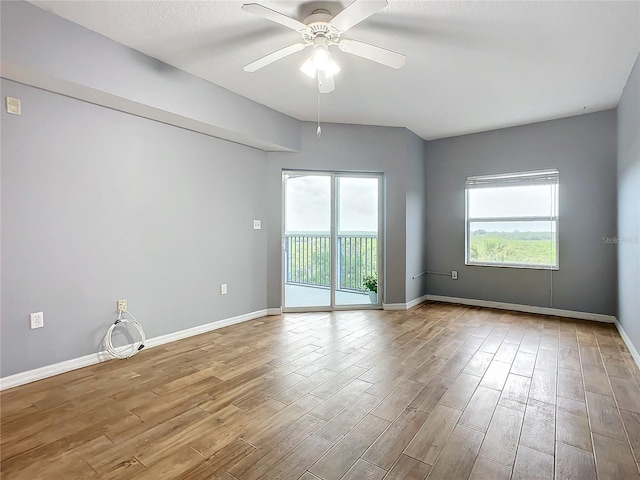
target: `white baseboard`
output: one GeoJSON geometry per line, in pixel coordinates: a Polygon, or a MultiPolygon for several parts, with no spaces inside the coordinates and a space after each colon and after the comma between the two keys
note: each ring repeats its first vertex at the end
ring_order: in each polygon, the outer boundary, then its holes
{"type": "Polygon", "coordinates": [[[530,313],[556,316],[579,319],[589,320],[607,323],[615,323],[616,319],[614,316],[595,313],[565,310],[547,307],[542,307],[482,300],[433,295],[427,295],[427,300],[433,301],[491,308],[516,311],[530,313]]]}
{"type": "Polygon", "coordinates": [[[389,304],[382,304],[383,311],[384,310],[406,310],[407,308],[407,304],[405,303],[393,303],[389,304]]]}
{"type": "MultiPolygon", "coordinates": [[[[105,351],[96,353],[27,371],[8,376],[0,379],[0,391],[32,382],[105,361],[111,359],[105,351]]],[[[145,340],[145,349],[156,347],[168,343],[250,320],[262,317],[268,315],[268,310],[265,309],[209,323],[195,327],[164,335],[145,340]]]]}
{"type": "Polygon", "coordinates": [[[428,300],[428,295],[424,295],[406,303],[400,303],[382,304],[383,310],[408,310],[428,300]]]}
{"type": "Polygon", "coordinates": [[[636,363],[640,369],[640,354],[631,341],[631,340],[622,326],[616,318],[615,325],[620,335],[627,347],[632,357],[636,363]]]}
{"type": "Polygon", "coordinates": [[[433,295],[425,295],[406,303],[383,304],[383,309],[391,311],[396,310],[407,310],[417,305],[426,301],[433,301],[465,305],[516,311],[528,313],[540,314],[595,321],[606,323],[613,323],[616,327],[634,360],[640,369],[640,354],[633,344],[615,316],[586,312],[573,311],[546,307],[539,307],[526,305],[471,299],[433,295]]]}
{"type": "MultiPolygon", "coordinates": [[[[434,301],[509,310],[598,321],[608,323],[614,323],[636,363],[640,366],[640,355],[615,317],[607,315],[557,309],[471,299],[467,299],[434,295],[425,295],[406,303],[383,304],[383,310],[407,310],[427,300],[434,301]]],[[[111,358],[104,352],[98,352],[58,363],[8,376],[0,379],[0,391],[15,387],[109,360],[111,358]]],[[[145,343],[145,349],[151,348],[232,325],[269,315],[282,315],[282,308],[269,308],[217,321],[157,337],[147,339],[145,343]]]]}
{"type": "Polygon", "coordinates": [[[424,295],[413,300],[407,303],[407,309],[410,309],[428,300],[428,295],[424,294],[426,295],[424,295]]]}

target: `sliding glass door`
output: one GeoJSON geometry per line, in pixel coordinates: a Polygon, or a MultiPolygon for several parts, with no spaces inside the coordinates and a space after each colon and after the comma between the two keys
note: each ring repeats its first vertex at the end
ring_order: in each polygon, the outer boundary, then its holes
{"type": "Polygon", "coordinates": [[[331,175],[289,172],[284,174],[284,223],[285,229],[283,242],[284,248],[284,307],[328,307],[332,305],[331,295],[332,261],[331,263],[333,223],[332,202],[333,179],[331,175]]]}
{"type": "Polygon", "coordinates": [[[283,307],[289,310],[322,310],[354,308],[379,308],[382,298],[378,294],[382,253],[381,229],[382,180],[380,175],[285,171],[283,175],[283,210],[284,214],[283,251],[283,307]]]}
{"type": "Polygon", "coordinates": [[[373,278],[377,284],[378,272],[379,192],[379,177],[364,177],[336,176],[336,240],[337,266],[335,305],[363,305],[378,304],[377,291],[367,290],[366,286],[373,287],[373,278]]]}

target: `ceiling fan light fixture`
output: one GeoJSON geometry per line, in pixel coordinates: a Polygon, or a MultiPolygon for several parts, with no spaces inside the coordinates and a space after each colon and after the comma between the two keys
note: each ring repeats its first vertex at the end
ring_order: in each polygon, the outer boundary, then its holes
{"type": "Polygon", "coordinates": [[[330,63],[331,59],[330,55],[326,46],[315,46],[313,51],[312,58],[313,64],[316,70],[325,70],[330,63]]]}
{"type": "Polygon", "coordinates": [[[336,62],[332,59],[327,47],[325,46],[316,46],[312,55],[305,62],[301,67],[300,70],[311,78],[315,78],[318,71],[323,71],[326,77],[331,77],[340,71],[340,68],[336,62]]]}
{"type": "Polygon", "coordinates": [[[301,67],[300,70],[305,74],[312,78],[315,78],[316,74],[316,69],[311,58],[308,58],[301,67]]]}
{"type": "Polygon", "coordinates": [[[403,67],[406,61],[406,56],[378,46],[342,37],[345,32],[384,8],[388,5],[388,0],[354,0],[334,17],[325,8],[316,8],[305,20],[301,21],[256,3],[242,4],[242,10],[259,16],[295,31],[302,37],[302,41],[271,53],[244,66],[243,69],[248,72],[254,72],[279,60],[309,47],[313,47],[313,52],[300,68],[302,72],[312,78],[317,78],[318,93],[331,93],[335,88],[333,76],[339,72],[340,68],[331,57],[330,48],[336,46],[340,51],[366,59],[396,69],[403,67]]]}
{"type": "Polygon", "coordinates": [[[326,76],[329,77],[333,76],[339,72],[340,72],[340,68],[336,62],[331,59],[329,63],[325,69],[324,70],[326,76]]]}

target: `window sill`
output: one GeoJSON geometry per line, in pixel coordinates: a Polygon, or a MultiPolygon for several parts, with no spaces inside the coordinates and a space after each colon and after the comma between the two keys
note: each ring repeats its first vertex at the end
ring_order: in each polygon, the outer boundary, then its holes
{"type": "Polygon", "coordinates": [[[531,265],[515,264],[487,263],[473,262],[474,263],[466,262],[465,263],[466,267],[467,266],[490,267],[507,268],[533,270],[559,271],[559,266],[531,265]]]}

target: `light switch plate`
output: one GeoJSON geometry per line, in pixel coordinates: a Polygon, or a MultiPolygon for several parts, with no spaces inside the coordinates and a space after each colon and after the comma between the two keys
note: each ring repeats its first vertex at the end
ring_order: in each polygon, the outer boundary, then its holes
{"type": "Polygon", "coordinates": [[[6,110],[9,114],[20,115],[21,115],[21,106],[20,99],[19,99],[12,97],[7,97],[5,98],[6,102],[6,110]]]}

